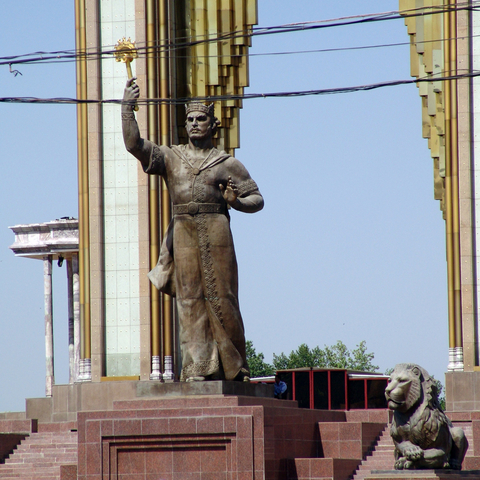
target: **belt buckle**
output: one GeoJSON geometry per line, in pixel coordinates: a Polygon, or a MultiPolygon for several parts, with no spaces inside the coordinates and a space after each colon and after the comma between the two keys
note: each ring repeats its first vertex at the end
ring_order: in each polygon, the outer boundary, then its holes
{"type": "Polygon", "coordinates": [[[187,206],[187,210],[189,214],[193,216],[199,212],[199,204],[195,202],[190,202],[187,206]]]}

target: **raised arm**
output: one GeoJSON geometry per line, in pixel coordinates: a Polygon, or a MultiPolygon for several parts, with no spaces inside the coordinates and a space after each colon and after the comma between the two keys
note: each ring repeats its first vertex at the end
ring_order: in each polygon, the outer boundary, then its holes
{"type": "Polygon", "coordinates": [[[136,157],[141,162],[144,169],[148,168],[150,160],[152,145],[149,141],[141,138],[140,133],[133,109],[137,99],[139,98],[140,91],[138,86],[135,82],[135,77],[128,80],[125,87],[122,105],[122,128],[124,141],[127,151],[136,157]]]}

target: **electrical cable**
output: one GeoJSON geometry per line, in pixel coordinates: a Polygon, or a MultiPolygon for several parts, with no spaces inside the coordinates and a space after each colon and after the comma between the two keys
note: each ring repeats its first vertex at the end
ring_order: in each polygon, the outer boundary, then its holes
{"type": "MultiPolygon", "coordinates": [[[[189,37],[184,37],[184,42],[150,46],[137,46],[137,51],[140,55],[155,51],[172,51],[197,45],[235,38],[284,33],[289,33],[297,31],[306,31],[315,29],[349,25],[360,23],[365,23],[430,15],[463,10],[480,10],[480,0],[475,1],[458,3],[454,6],[430,6],[400,11],[358,15],[334,19],[305,22],[266,27],[254,27],[251,32],[239,31],[227,32],[216,37],[186,41],[189,37]],[[425,10],[433,10],[428,12],[425,10]]],[[[74,61],[78,59],[96,59],[111,56],[115,51],[114,46],[105,46],[106,50],[76,53],[76,50],[63,50],[52,52],[36,52],[14,56],[0,57],[0,65],[9,65],[43,63],[58,63],[64,61],[74,61]],[[29,58],[35,55],[38,57],[29,58]]]]}
{"type": "MultiPolygon", "coordinates": [[[[452,80],[456,80],[480,76],[480,70],[452,76],[429,76],[416,79],[388,81],[372,84],[348,87],[341,87],[325,89],[284,92],[254,93],[250,94],[226,95],[199,97],[168,99],[163,98],[139,99],[134,102],[139,105],[158,104],[168,104],[173,105],[184,104],[193,101],[201,101],[206,102],[232,100],[245,100],[263,98],[293,97],[327,95],[358,92],[359,91],[367,91],[381,88],[388,87],[429,82],[438,82],[452,80]]],[[[106,99],[102,100],[63,98],[53,98],[47,99],[28,97],[0,97],[0,103],[54,104],[121,104],[124,102],[120,99],[106,99]]]]}
{"type": "MultiPolygon", "coordinates": [[[[247,56],[251,58],[261,56],[280,56],[302,54],[325,53],[346,51],[359,50],[363,50],[394,47],[411,45],[411,42],[397,42],[399,43],[382,44],[366,45],[360,46],[340,47],[321,49],[272,52],[254,53],[247,53],[243,55],[195,55],[195,58],[210,58],[235,57],[247,56]]],[[[432,40],[417,41],[414,45],[424,45],[430,43],[443,42],[447,39],[434,39],[432,40]]],[[[76,62],[76,59],[67,59],[69,60],[51,61],[42,61],[41,64],[58,63],[69,63],[76,62]]],[[[473,38],[480,37],[480,35],[471,35],[467,36],[459,36],[454,38],[450,38],[447,40],[463,40],[467,38],[473,38]]],[[[192,55],[177,55],[176,58],[183,59],[192,58],[192,55]]],[[[158,59],[167,58],[157,54],[154,58],[158,59]]],[[[0,65],[5,65],[5,62],[0,62],[0,65]]],[[[31,64],[28,61],[23,64],[31,64]]],[[[9,61],[8,65],[13,65],[9,61]]]]}

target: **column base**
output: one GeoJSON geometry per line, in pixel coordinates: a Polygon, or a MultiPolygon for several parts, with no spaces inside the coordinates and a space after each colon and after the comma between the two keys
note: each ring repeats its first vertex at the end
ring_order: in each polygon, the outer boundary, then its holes
{"type": "Polygon", "coordinates": [[[81,359],[80,362],[79,369],[79,373],[77,381],[80,382],[91,382],[92,378],[91,373],[91,359],[87,358],[88,359],[81,359]]]}
{"type": "Polygon", "coordinates": [[[463,371],[464,369],[463,347],[454,347],[449,349],[449,361],[447,369],[448,372],[459,371],[463,371]]]}
{"type": "Polygon", "coordinates": [[[163,380],[167,382],[173,382],[175,378],[175,376],[173,370],[173,361],[172,356],[164,356],[164,369],[163,380]]]}
{"type": "Polygon", "coordinates": [[[455,371],[462,371],[465,369],[464,368],[463,347],[456,347],[455,350],[455,371]]]}
{"type": "Polygon", "coordinates": [[[160,370],[160,356],[156,355],[152,357],[150,380],[162,380],[162,374],[160,370]]]}

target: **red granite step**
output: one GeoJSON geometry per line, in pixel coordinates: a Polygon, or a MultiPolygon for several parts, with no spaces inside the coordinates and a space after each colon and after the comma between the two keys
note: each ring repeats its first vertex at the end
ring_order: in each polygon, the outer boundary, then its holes
{"type": "Polygon", "coordinates": [[[394,463],[394,446],[393,441],[390,436],[390,429],[388,425],[383,431],[373,450],[361,463],[353,476],[353,480],[361,480],[370,475],[372,470],[392,470],[394,463]]]}
{"type": "Polygon", "coordinates": [[[346,480],[351,477],[353,471],[354,471],[358,461],[354,459],[315,458],[296,458],[287,460],[287,480],[300,480],[325,479],[346,480]]]}
{"type": "Polygon", "coordinates": [[[60,480],[60,465],[76,465],[77,461],[77,432],[63,431],[59,428],[46,428],[46,430],[58,430],[56,431],[41,431],[38,433],[33,433],[20,443],[16,450],[6,460],[4,464],[0,465],[0,478],[3,480],[11,480],[15,479],[26,480],[60,480]]]}

